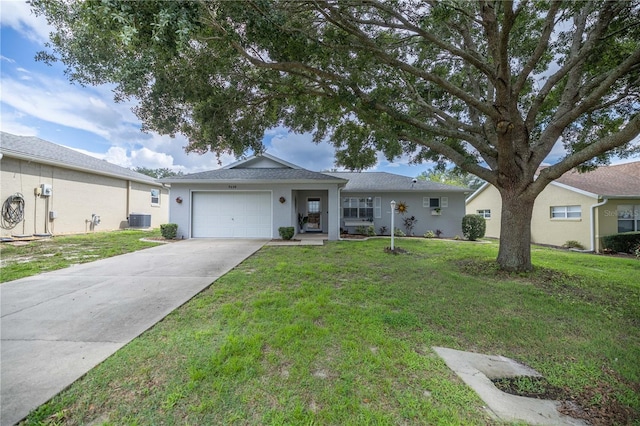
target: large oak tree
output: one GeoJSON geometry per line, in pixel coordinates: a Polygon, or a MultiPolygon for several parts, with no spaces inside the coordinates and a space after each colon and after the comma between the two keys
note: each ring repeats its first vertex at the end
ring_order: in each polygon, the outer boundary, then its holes
{"type": "Polygon", "coordinates": [[[375,164],[378,151],[392,159],[407,153],[415,162],[448,160],[494,185],[503,197],[502,219],[498,264],[508,270],[531,270],[530,222],[534,200],[549,183],[574,167],[588,168],[607,163],[609,155],[628,155],[639,147],[634,139],[640,132],[640,10],[639,1],[464,1],[368,0],[348,1],[259,0],[247,1],[102,1],[32,0],[35,12],[45,15],[54,27],[49,51],[41,53],[42,60],[61,60],[67,65],[70,79],[86,84],[116,83],[115,98],[138,98],[136,112],[146,129],[172,135],[179,132],[189,137],[188,151],[243,154],[248,150],[261,151],[264,130],[281,124],[299,132],[313,132],[315,140],[328,140],[335,145],[338,164],[361,170],[375,164]],[[558,143],[567,151],[562,160],[538,173],[540,165],[558,143]]]}

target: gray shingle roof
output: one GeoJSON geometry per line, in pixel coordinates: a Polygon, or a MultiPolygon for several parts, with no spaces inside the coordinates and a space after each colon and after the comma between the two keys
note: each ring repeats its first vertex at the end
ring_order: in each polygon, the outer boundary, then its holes
{"type": "Polygon", "coordinates": [[[219,169],[163,179],[162,182],[182,183],[180,182],[195,182],[238,181],[299,181],[303,180],[310,181],[341,183],[341,178],[336,177],[325,174],[302,169],[278,168],[236,168],[232,169],[219,169]]]}
{"type": "Polygon", "coordinates": [[[103,175],[145,183],[158,184],[158,182],[153,178],[126,168],[90,156],[39,138],[31,136],[19,136],[0,131],[0,152],[8,157],[12,157],[34,161],[88,172],[103,175]]]}
{"type": "Polygon", "coordinates": [[[460,187],[430,181],[420,180],[414,183],[413,178],[384,172],[331,172],[327,174],[349,180],[347,184],[341,192],[356,192],[371,191],[394,192],[467,192],[472,191],[468,188],[460,187]]]}

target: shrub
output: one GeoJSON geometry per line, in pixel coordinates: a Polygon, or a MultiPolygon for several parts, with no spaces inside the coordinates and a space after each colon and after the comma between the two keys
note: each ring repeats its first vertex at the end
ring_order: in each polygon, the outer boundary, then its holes
{"type": "Polygon", "coordinates": [[[381,226],[379,229],[379,234],[382,235],[386,235],[387,229],[387,227],[385,226],[381,226]]]}
{"type": "Polygon", "coordinates": [[[280,237],[284,240],[291,240],[294,235],[295,231],[294,227],[279,227],[278,230],[280,237]]]}
{"type": "Polygon", "coordinates": [[[174,223],[170,223],[166,224],[161,224],[160,227],[162,236],[166,239],[175,239],[177,235],[177,231],[178,225],[174,223]]]}
{"type": "Polygon", "coordinates": [[[394,231],[394,236],[399,237],[405,237],[406,235],[401,229],[397,228],[395,228],[394,231]]]}
{"type": "Polygon", "coordinates": [[[569,240],[563,244],[563,247],[566,248],[570,249],[571,248],[576,248],[582,250],[586,249],[585,248],[581,243],[575,240],[569,240]]]}
{"type": "Polygon", "coordinates": [[[637,258],[640,259],[640,245],[638,245],[634,252],[637,258]]]}
{"type": "Polygon", "coordinates": [[[636,246],[640,245],[640,232],[626,232],[602,237],[602,243],[603,249],[612,251],[616,252],[627,253],[631,253],[636,246]]]}
{"type": "Polygon", "coordinates": [[[425,239],[426,238],[435,238],[436,236],[436,235],[433,231],[429,230],[423,235],[425,239]]]}
{"type": "Polygon", "coordinates": [[[462,227],[463,235],[469,240],[474,241],[480,238],[484,237],[486,229],[486,223],[484,217],[480,215],[474,214],[468,214],[463,217],[462,223],[462,227]]]}
{"type": "Polygon", "coordinates": [[[443,233],[443,231],[439,229],[436,229],[435,234],[437,238],[440,238],[443,233]]]}
{"type": "Polygon", "coordinates": [[[357,226],[355,230],[356,234],[363,235],[371,237],[376,235],[375,229],[373,225],[366,226],[364,225],[360,225],[362,226],[357,226]]]}

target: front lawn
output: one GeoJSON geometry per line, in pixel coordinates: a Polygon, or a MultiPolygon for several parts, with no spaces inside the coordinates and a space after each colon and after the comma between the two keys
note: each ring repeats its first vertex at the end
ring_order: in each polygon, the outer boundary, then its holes
{"type": "Polygon", "coordinates": [[[31,241],[21,241],[13,243],[0,243],[0,262],[2,269],[0,276],[0,283],[59,269],[65,268],[75,264],[85,263],[130,252],[157,245],[159,243],[141,241],[142,237],[157,238],[161,235],[159,230],[146,231],[138,230],[122,230],[124,231],[99,232],[77,235],[59,236],[31,241]]]}
{"type": "Polygon", "coordinates": [[[580,404],[593,424],[632,424],[640,421],[640,261],[575,253],[534,247],[534,263],[540,267],[532,274],[502,274],[493,267],[498,245],[421,239],[398,239],[396,244],[409,252],[396,255],[383,252],[388,239],[335,242],[320,246],[265,247],[81,379],[28,417],[28,424],[193,424],[317,424],[321,425],[406,424],[496,424],[483,410],[483,402],[453,374],[431,349],[432,345],[511,357],[536,369],[580,404]]]}

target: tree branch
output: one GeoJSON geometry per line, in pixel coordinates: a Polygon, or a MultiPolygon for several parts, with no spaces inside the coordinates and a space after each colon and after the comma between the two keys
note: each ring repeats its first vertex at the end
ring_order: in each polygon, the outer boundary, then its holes
{"type": "Polygon", "coordinates": [[[521,92],[530,74],[545,52],[548,47],[549,41],[554,28],[555,18],[561,4],[561,1],[553,1],[546,17],[542,34],[534,51],[519,74],[512,91],[517,94],[521,92]]]}
{"type": "MultiPolygon", "coordinates": [[[[495,172],[481,166],[476,163],[470,163],[466,157],[454,149],[446,145],[442,144],[441,150],[436,150],[442,155],[446,157],[463,170],[467,172],[471,173],[492,184],[497,183],[495,172]]],[[[421,146],[429,146],[430,148],[428,141],[406,133],[400,133],[400,137],[421,146]]]]}
{"type": "Polygon", "coordinates": [[[451,83],[445,79],[399,60],[393,57],[383,50],[379,48],[378,44],[372,40],[362,31],[342,19],[342,15],[334,11],[329,12],[319,11],[325,14],[325,18],[330,22],[357,38],[362,44],[363,48],[377,56],[383,63],[399,69],[415,76],[434,83],[458,99],[490,116],[499,117],[496,111],[492,108],[451,83]],[[335,17],[334,13],[338,14],[335,17]]]}
{"type": "Polygon", "coordinates": [[[383,27],[387,26],[391,28],[401,29],[413,32],[429,42],[473,65],[490,79],[493,81],[495,77],[492,70],[488,65],[480,59],[480,55],[475,55],[467,53],[466,51],[446,42],[441,38],[431,33],[424,31],[421,27],[417,26],[395,10],[382,3],[375,1],[368,1],[367,4],[371,4],[375,8],[387,14],[402,23],[402,25],[395,25],[383,21],[367,20],[361,20],[352,16],[348,16],[348,20],[355,23],[368,24],[374,23],[383,27]]]}
{"type": "MultiPolygon", "coordinates": [[[[445,127],[431,126],[423,122],[400,112],[372,99],[365,93],[354,87],[353,89],[354,93],[373,109],[387,114],[395,119],[421,131],[453,139],[462,140],[467,142],[479,152],[488,164],[494,164],[498,154],[487,144],[480,139],[473,137],[468,133],[460,131],[455,131],[445,127]]],[[[441,154],[447,156],[445,152],[449,152],[452,148],[443,143],[431,141],[425,141],[423,145],[428,147],[441,154]]]]}
{"type": "Polygon", "coordinates": [[[539,175],[537,180],[532,184],[530,190],[537,194],[550,182],[558,178],[568,171],[589,160],[608,151],[630,142],[640,134],[640,114],[635,114],[623,129],[613,134],[607,136],[595,143],[591,144],[584,148],[566,157],[558,163],[542,170],[539,175]]]}

